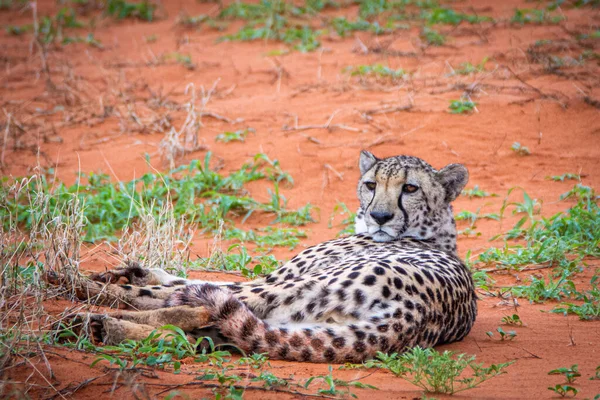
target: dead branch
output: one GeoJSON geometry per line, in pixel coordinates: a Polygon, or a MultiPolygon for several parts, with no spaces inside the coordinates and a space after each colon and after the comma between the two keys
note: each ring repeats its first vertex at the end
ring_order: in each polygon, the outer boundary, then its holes
{"type": "Polygon", "coordinates": [[[293,127],[286,124],[282,126],[282,131],[301,131],[315,129],[325,129],[331,132],[332,130],[339,129],[351,131],[356,132],[364,132],[367,130],[362,130],[354,127],[343,124],[331,124],[334,117],[340,110],[337,110],[333,113],[332,113],[328,120],[325,124],[317,125],[298,125],[298,119],[296,115],[293,127]]]}

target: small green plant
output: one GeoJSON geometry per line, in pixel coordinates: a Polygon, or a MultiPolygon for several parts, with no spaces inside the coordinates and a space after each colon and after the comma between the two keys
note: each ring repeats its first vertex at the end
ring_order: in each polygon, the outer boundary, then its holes
{"type": "Polygon", "coordinates": [[[568,385],[564,385],[558,384],[557,385],[548,387],[548,390],[550,390],[558,394],[562,397],[567,397],[570,392],[574,398],[578,393],[578,389],[568,385]]]}
{"type": "Polygon", "coordinates": [[[562,375],[566,378],[566,383],[571,384],[577,379],[575,378],[581,377],[581,375],[578,370],[578,364],[575,364],[570,367],[563,367],[549,371],[547,375],[562,375]]]}
{"type": "Polygon", "coordinates": [[[366,20],[360,18],[355,21],[350,21],[343,17],[334,17],[330,22],[331,26],[339,36],[343,38],[349,35],[350,33],[358,31],[364,31],[371,32],[377,35],[379,35],[390,32],[388,31],[390,30],[380,26],[378,22],[370,22],[366,20]]]}
{"type": "Polygon", "coordinates": [[[85,25],[80,21],[78,21],[75,10],[71,8],[63,7],[58,12],[54,19],[58,25],[64,28],[81,28],[85,25]]]}
{"type": "Polygon", "coordinates": [[[224,235],[225,239],[236,239],[243,243],[250,243],[256,245],[256,251],[269,251],[274,247],[286,247],[292,250],[299,244],[300,240],[307,237],[305,231],[296,228],[278,227],[270,226],[247,231],[236,228],[230,228],[224,231],[224,235]]]}
{"type": "Polygon", "coordinates": [[[344,236],[351,235],[355,233],[355,221],[356,213],[349,210],[345,203],[339,201],[334,207],[328,223],[328,228],[332,228],[335,217],[338,215],[345,217],[339,224],[343,228],[338,232],[337,236],[344,236]]]}
{"type": "Polygon", "coordinates": [[[29,24],[25,24],[27,25],[7,25],[5,28],[6,33],[10,35],[17,36],[19,36],[29,32],[33,29],[33,25],[29,24]]]}
{"type": "Polygon", "coordinates": [[[268,389],[277,388],[284,388],[289,386],[290,384],[287,379],[277,377],[272,372],[262,371],[259,376],[252,379],[252,382],[262,382],[264,387],[268,389]]]}
{"type": "Polygon", "coordinates": [[[466,211],[462,211],[458,213],[454,218],[458,221],[465,221],[469,222],[469,226],[462,230],[457,233],[469,236],[473,235],[478,236],[482,234],[476,231],[476,222],[481,219],[486,219],[499,220],[500,216],[494,213],[480,214],[480,208],[476,212],[466,211]]]}
{"type": "Polygon", "coordinates": [[[465,62],[460,64],[457,68],[453,68],[451,75],[470,75],[481,72],[485,72],[485,66],[488,61],[488,59],[486,56],[480,63],[475,65],[469,62],[465,62]]]}
{"type": "Polygon", "coordinates": [[[91,173],[87,174],[80,173],[79,178],[74,185],[68,187],[59,182],[52,182],[53,170],[49,171],[38,179],[19,178],[15,180],[7,179],[0,183],[0,220],[5,224],[13,218],[22,228],[29,229],[42,211],[30,206],[30,200],[46,196],[51,198],[47,212],[52,215],[60,211],[66,203],[74,199],[85,205],[83,209],[86,241],[116,240],[115,233],[131,226],[148,214],[158,218],[162,205],[170,202],[173,206],[173,216],[177,219],[183,217],[190,223],[197,224],[204,231],[216,231],[224,219],[226,228],[231,222],[231,218],[242,216],[248,217],[255,212],[264,212],[275,215],[277,222],[301,225],[314,221],[310,213],[315,209],[309,204],[296,210],[286,210],[286,201],[279,188],[281,183],[294,184],[290,174],[282,170],[278,160],[272,160],[264,154],[257,154],[252,161],[226,176],[221,175],[210,168],[211,153],[207,153],[203,162],[194,159],[190,164],[179,167],[163,175],[149,173],[130,181],[112,183],[108,175],[91,173]],[[272,200],[263,204],[246,195],[244,184],[261,179],[266,179],[274,183],[275,189],[270,191],[272,200]],[[20,183],[18,192],[14,190],[16,181],[20,183]]]}
{"type": "Polygon", "coordinates": [[[596,367],[595,371],[595,375],[591,377],[590,376],[590,380],[600,380],[600,365],[596,367]]]}
{"type": "Polygon", "coordinates": [[[565,193],[560,196],[560,200],[572,199],[583,200],[597,200],[598,198],[594,191],[591,187],[580,184],[576,184],[572,189],[565,193]]]}
{"type": "Polygon", "coordinates": [[[523,146],[518,142],[514,142],[511,146],[511,150],[520,156],[527,156],[531,154],[531,153],[528,147],[524,146],[523,146]]]}
{"type": "Polygon", "coordinates": [[[243,41],[266,40],[273,40],[285,43],[289,45],[296,50],[303,52],[308,52],[316,50],[321,44],[318,38],[322,33],[321,31],[316,31],[307,25],[300,27],[292,26],[288,26],[284,18],[283,20],[277,19],[275,23],[259,24],[252,23],[241,28],[237,33],[224,36],[219,41],[232,41],[236,40],[243,41]]]}
{"type": "Polygon", "coordinates": [[[215,137],[215,141],[218,141],[226,143],[230,142],[235,141],[245,142],[245,140],[249,133],[253,133],[256,131],[250,127],[245,129],[236,131],[227,131],[220,134],[215,137]]]}
{"type": "Polygon", "coordinates": [[[170,366],[174,373],[179,373],[181,365],[180,359],[191,357],[200,362],[212,361],[221,362],[231,355],[225,351],[216,351],[211,338],[205,337],[198,338],[196,343],[190,343],[185,333],[178,327],[171,325],[166,325],[157,330],[151,332],[149,336],[141,341],[127,340],[117,346],[104,346],[101,353],[91,365],[92,366],[102,361],[107,361],[112,365],[116,365],[122,370],[129,368],[135,368],[141,365],[151,367],[163,369],[170,366]],[[202,341],[207,341],[210,351],[207,353],[205,348],[199,355],[196,351],[202,341]],[[161,331],[169,333],[161,336],[161,331]]]}
{"type": "Polygon", "coordinates": [[[581,181],[581,176],[580,174],[570,173],[564,173],[566,174],[545,177],[547,178],[546,179],[554,181],[558,181],[562,182],[566,180],[572,180],[581,181]]]}
{"type": "MultiPolygon", "coordinates": [[[[550,217],[538,217],[540,205],[524,192],[524,199],[522,203],[504,201],[501,211],[501,217],[509,206],[515,207],[515,212],[522,212],[527,213],[504,235],[504,242],[502,246],[489,248],[479,255],[477,261],[489,265],[494,265],[498,268],[515,269],[525,265],[544,265],[558,267],[557,275],[568,274],[580,270],[580,264],[585,256],[600,257],[600,208],[595,200],[596,196],[593,190],[578,190],[570,192],[577,202],[565,212],[558,213],[550,217]],[[514,239],[522,239],[522,243],[513,243],[514,239]]],[[[564,285],[570,286],[566,278],[560,280],[558,291],[559,295],[564,285]]],[[[534,279],[531,283],[535,286],[545,286],[544,281],[534,279]]],[[[509,190],[508,195],[515,189],[509,190]]]]}
{"type": "Polygon", "coordinates": [[[473,112],[476,108],[476,103],[468,99],[461,99],[459,100],[450,100],[449,112],[453,114],[469,114],[473,112]]]}
{"type": "Polygon", "coordinates": [[[492,378],[506,373],[505,369],[514,362],[495,364],[486,367],[475,362],[475,356],[471,356],[447,351],[440,353],[432,349],[424,349],[416,347],[401,355],[395,353],[388,355],[378,351],[376,359],[358,365],[348,364],[345,368],[354,368],[361,367],[386,369],[403,379],[417,386],[430,393],[452,394],[477,387],[482,383],[492,378]],[[465,376],[464,371],[468,369],[472,372],[470,376],[465,376]]]}
{"type": "Polygon", "coordinates": [[[524,297],[528,299],[532,302],[539,303],[548,300],[560,300],[565,297],[570,297],[575,290],[574,283],[569,278],[569,273],[565,270],[559,278],[555,280],[550,276],[547,281],[543,278],[530,277],[532,283],[528,286],[517,286],[510,288],[513,294],[518,297],[524,297]]]}
{"type": "Polygon", "coordinates": [[[457,25],[464,21],[472,24],[489,21],[493,21],[492,17],[473,15],[457,12],[453,9],[436,7],[421,12],[421,18],[428,24],[444,24],[457,25]]]}
{"type": "MultiPolygon", "coordinates": [[[[509,332],[504,331],[500,326],[496,330],[498,333],[500,337],[499,341],[512,341],[517,335],[518,334],[514,331],[507,331],[509,332]]],[[[493,339],[494,335],[493,331],[489,331],[485,334],[489,337],[493,339]]]]}
{"type": "Polygon", "coordinates": [[[467,189],[463,190],[461,194],[469,198],[474,198],[497,197],[497,194],[487,192],[482,189],[477,185],[476,185],[471,189],[467,189]]]}
{"type": "Polygon", "coordinates": [[[566,303],[562,303],[558,306],[554,308],[551,312],[555,313],[570,314],[574,314],[578,316],[580,320],[600,320],[600,289],[598,286],[599,275],[594,275],[591,280],[590,283],[591,288],[584,292],[574,291],[574,296],[576,300],[582,301],[582,304],[566,303]]]}
{"type": "Polygon", "coordinates": [[[251,356],[242,357],[238,360],[237,364],[242,365],[246,365],[252,368],[252,369],[256,369],[260,370],[266,365],[270,365],[268,361],[267,353],[253,353],[251,356]]]}
{"type": "Polygon", "coordinates": [[[455,219],[458,221],[468,221],[473,228],[477,220],[484,219],[489,219],[498,221],[500,218],[499,214],[494,213],[480,214],[479,209],[475,212],[467,211],[462,211],[455,215],[455,219]]]}
{"type": "Polygon", "coordinates": [[[435,46],[443,46],[446,42],[446,37],[437,31],[428,27],[424,27],[421,32],[420,38],[425,41],[428,45],[435,46]]]}
{"type": "Polygon", "coordinates": [[[183,66],[189,70],[194,70],[196,69],[196,65],[192,60],[191,55],[177,52],[172,52],[174,53],[170,53],[163,55],[163,59],[166,60],[173,60],[177,63],[183,66]]]}
{"type": "Polygon", "coordinates": [[[229,246],[225,252],[218,250],[213,253],[210,257],[204,258],[199,258],[187,264],[187,268],[193,270],[198,269],[210,271],[240,271],[243,276],[251,278],[270,273],[279,267],[281,264],[273,255],[265,255],[251,256],[244,246],[236,243],[229,246]]]}
{"type": "Polygon", "coordinates": [[[154,12],[157,6],[145,0],[138,3],[134,3],[123,0],[107,0],[106,3],[105,13],[118,19],[134,18],[150,22],[154,20],[154,12]]]}
{"type": "Polygon", "coordinates": [[[525,24],[558,24],[566,18],[561,15],[552,15],[548,10],[540,9],[515,9],[515,13],[511,19],[511,23],[516,24],[524,25],[525,24]]]}
{"type": "Polygon", "coordinates": [[[88,35],[84,37],[80,36],[74,36],[76,37],[69,36],[65,36],[62,41],[62,44],[65,45],[73,43],[83,43],[92,47],[101,48],[102,50],[103,46],[100,41],[97,40],[92,33],[89,33],[88,35]]]}
{"type": "Polygon", "coordinates": [[[352,76],[359,76],[362,78],[373,77],[379,80],[390,80],[394,81],[399,80],[405,77],[407,75],[403,69],[392,69],[388,67],[381,64],[375,64],[373,65],[366,65],[354,66],[348,67],[344,69],[345,72],[349,72],[352,76]]]}
{"type": "Polygon", "coordinates": [[[377,387],[357,381],[346,381],[339,379],[333,377],[331,365],[329,368],[329,374],[327,375],[311,376],[305,383],[303,388],[307,389],[313,381],[322,381],[329,387],[326,389],[320,389],[316,392],[321,395],[336,396],[350,395],[356,398],[356,396],[349,391],[351,387],[363,389],[372,389],[377,390],[377,387]],[[338,387],[344,387],[348,389],[345,391],[339,390],[338,387]]]}
{"type": "Polygon", "coordinates": [[[275,214],[277,217],[276,222],[296,226],[300,226],[305,225],[311,222],[316,222],[311,215],[314,208],[310,203],[295,211],[287,210],[287,198],[279,193],[279,186],[277,182],[274,183],[274,190],[269,189],[270,201],[260,206],[263,210],[263,211],[275,214]]]}
{"type": "Polygon", "coordinates": [[[596,30],[589,33],[583,34],[579,34],[576,36],[577,40],[597,39],[600,39],[600,30],[596,30]]]}
{"type": "Polygon", "coordinates": [[[522,326],[524,324],[523,323],[518,314],[514,314],[509,316],[504,316],[501,320],[501,322],[505,324],[510,325],[522,326]]]}

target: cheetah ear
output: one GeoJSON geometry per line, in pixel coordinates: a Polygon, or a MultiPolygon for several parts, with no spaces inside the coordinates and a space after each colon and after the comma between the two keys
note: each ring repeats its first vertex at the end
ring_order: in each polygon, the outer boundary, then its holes
{"type": "Polygon", "coordinates": [[[373,154],[366,150],[362,150],[360,156],[359,164],[361,175],[363,175],[373,167],[373,166],[379,159],[373,155],[373,154]]]}
{"type": "Polygon", "coordinates": [[[469,175],[467,168],[461,164],[451,164],[438,171],[436,176],[437,180],[444,188],[446,194],[445,197],[445,202],[450,203],[458,197],[468,181],[469,175]]]}

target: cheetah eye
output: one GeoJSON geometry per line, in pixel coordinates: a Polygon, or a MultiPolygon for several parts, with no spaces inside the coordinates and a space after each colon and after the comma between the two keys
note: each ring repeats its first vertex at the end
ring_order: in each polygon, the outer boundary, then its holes
{"type": "Polygon", "coordinates": [[[417,186],[409,184],[405,184],[402,189],[403,192],[408,193],[413,193],[415,192],[420,188],[417,186]]]}
{"type": "Polygon", "coordinates": [[[374,182],[365,182],[365,186],[366,186],[368,190],[373,191],[374,191],[376,187],[376,183],[374,182]]]}

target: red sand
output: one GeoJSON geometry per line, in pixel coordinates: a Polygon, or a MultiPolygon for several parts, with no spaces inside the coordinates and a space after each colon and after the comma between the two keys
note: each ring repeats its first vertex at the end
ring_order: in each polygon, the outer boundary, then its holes
{"type": "MultiPolygon", "coordinates": [[[[288,260],[299,249],[334,237],[338,230],[328,228],[329,215],[339,200],[355,209],[358,152],[365,147],[380,157],[407,153],[423,158],[437,168],[456,162],[464,163],[471,171],[469,187],[476,185],[500,197],[470,200],[462,196],[455,202],[455,210],[497,212],[508,189],[517,186],[543,203],[543,213],[549,215],[568,208],[570,203],[557,198],[573,186],[573,181],[554,183],[546,176],[581,172],[584,185],[600,188],[600,112],[584,101],[582,93],[600,100],[598,61],[588,60],[584,66],[563,69],[563,75],[543,73],[542,66],[527,59],[526,49],[538,39],[570,39],[567,30],[588,32],[597,29],[600,15],[596,9],[562,10],[569,20],[561,25],[515,26],[502,22],[488,29],[476,26],[440,27],[449,34],[449,45],[420,52],[417,29],[398,31],[389,49],[418,53],[415,58],[352,51],[361,43],[367,46],[386,43],[390,36],[376,37],[363,32],[346,39],[323,40],[323,51],[269,57],[264,54],[285,46],[274,42],[214,43],[222,33],[210,30],[184,30],[174,24],[180,9],[192,15],[215,12],[215,5],[189,1],[164,2],[163,18],[152,23],[99,19],[94,36],[104,44],[103,51],[79,43],[52,49],[47,56],[52,78],[59,90],[47,90],[37,51],[30,51],[30,35],[15,37],[0,32],[2,75],[0,96],[3,105],[26,129],[16,145],[13,139],[6,144],[4,175],[28,175],[39,162],[45,168],[54,167],[60,179],[73,183],[76,171],[103,171],[123,181],[149,171],[143,154],[151,154],[153,167],[165,171],[157,152],[163,133],[143,132],[127,114],[127,103],[144,122],[154,114],[146,102],[152,92],[183,104],[188,98],[183,91],[188,83],[208,88],[218,79],[218,88],[206,109],[242,123],[232,124],[205,116],[199,137],[225,171],[234,170],[260,151],[279,161],[295,179],[295,186],[282,190],[292,209],[310,202],[320,208],[320,222],[306,226],[309,237],[293,252],[276,248],[276,257],[288,260]],[[344,66],[379,63],[415,73],[410,81],[400,84],[364,85],[342,72],[344,66]],[[479,83],[482,90],[471,94],[479,111],[470,116],[447,113],[448,99],[458,99],[463,92],[452,85],[479,83]],[[477,63],[488,56],[487,73],[464,77],[450,77],[448,64],[477,63]],[[218,133],[248,127],[257,130],[243,143],[220,143],[213,140],[218,133]],[[330,125],[341,124],[352,129],[285,131],[286,125],[322,125],[334,114],[330,125]],[[173,61],[157,62],[162,56],[176,52],[190,55],[197,68],[189,70],[173,61]],[[407,105],[414,101],[412,110],[361,116],[368,110],[407,105]],[[515,141],[531,149],[530,156],[517,156],[510,148],[515,141]],[[123,119],[105,108],[113,105],[123,119]],[[144,40],[154,34],[156,42],[144,40]]],[[[573,386],[580,390],[578,398],[593,398],[600,390],[598,381],[589,380],[600,361],[600,322],[579,322],[577,318],[544,313],[554,307],[553,301],[540,305],[519,301],[518,312],[525,325],[515,328],[519,336],[512,342],[498,342],[484,333],[501,326],[501,317],[514,313],[514,308],[482,293],[476,325],[466,340],[442,348],[475,355],[486,364],[517,360],[505,374],[453,398],[553,398],[547,387],[562,382],[560,377],[547,375],[548,370],[578,364],[582,375],[573,386]]],[[[54,374],[51,378],[42,359],[34,358],[36,373],[27,362],[9,371],[10,379],[64,388],[101,375],[76,393],[77,398],[109,397],[114,378],[100,366],[88,367],[96,356],[58,349],[47,355],[54,374]]],[[[158,379],[137,377],[136,387],[118,385],[112,395],[117,398],[153,396],[168,388],[160,385],[187,383],[202,365],[186,363],[180,376],[157,372],[158,379]]],[[[374,372],[362,381],[377,386],[380,390],[353,390],[360,398],[383,399],[420,398],[420,390],[387,372],[374,372]]],[[[503,222],[479,221],[477,226],[480,237],[459,237],[459,252],[476,254],[493,245],[487,240],[512,226],[513,218],[503,222]]],[[[451,6],[507,21],[517,7],[531,7],[535,4],[516,1],[468,1],[451,6]]],[[[327,372],[327,365],[271,362],[275,375],[300,379],[327,372]]],[[[116,260],[91,245],[86,250],[84,269],[100,270],[114,266],[116,260]]],[[[1,25],[30,23],[31,13],[0,11],[1,25]]],[[[527,280],[526,272],[493,276],[505,285],[527,280]]],[[[207,256],[209,239],[196,237],[192,254],[207,256]]],[[[575,282],[586,284],[600,263],[593,260],[575,282]]],[[[283,394],[248,390],[245,398],[295,397],[283,394]]],[[[175,128],[183,123],[184,113],[160,108],[157,113],[168,113],[175,128]]],[[[253,197],[267,199],[266,183],[248,185],[253,197]]],[[[191,387],[177,389],[193,398],[212,395],[208,390],[191,387]]],[[[354,379],[374,371],[334,371],[337,378],[354,379]]],[[[55,395],[54,390],[31,387],[29,397],[44,398],[55,395]]],[[[242,228],[267,226],[271,217],[255,216],[242,228]]],[[[70,305],[65,300],[46,304],[51,312],[60,312],[70,305]]],[[[198,151],[176,161],[180,164],[204,157],[205,151],[198,151]]],[[[54,1],[39,5],[41,15],[55,12],[54,1]]],[[[580,51],[564,46],[559,54],[577,57],[580,51]]],[[[335,13],[355,16],[358,10],[353,7],[335,13]]],[[[521,200],[521,193],[515,190],[511,198],[521,200]]],[[[194,274],[211,280],[211,274],[194,274]]]]}

